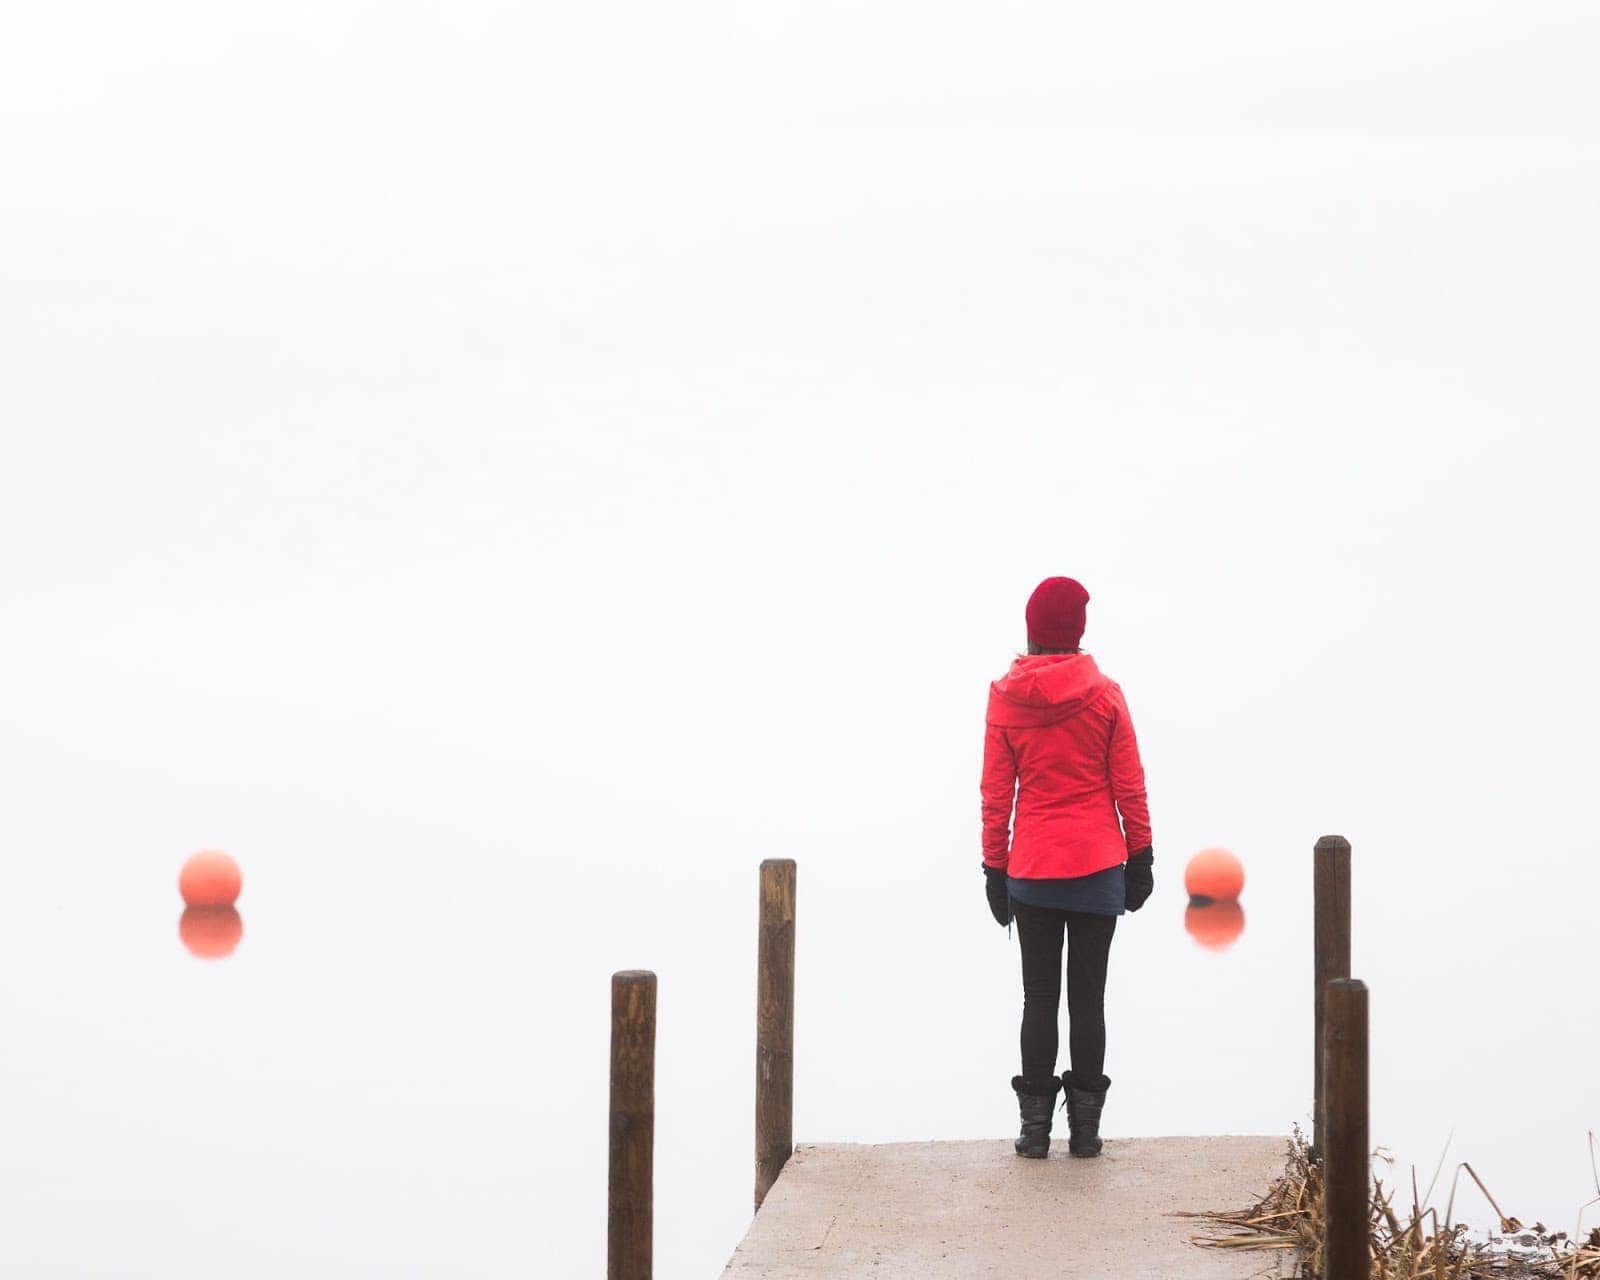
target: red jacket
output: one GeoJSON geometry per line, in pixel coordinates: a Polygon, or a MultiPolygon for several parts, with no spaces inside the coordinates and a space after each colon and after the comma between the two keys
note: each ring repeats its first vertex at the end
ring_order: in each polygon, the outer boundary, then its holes
{"type": "Polygon", "coordinates": [[[1050,879],[1086,875],[1124,861],[1128,855],[1152,843],[1142,766],[1128,709],[1120,686],[1100,672],[1091,655],[1081,653],[1018,656],[1005,676],[990,685],[981,789],[983,863],[1023,879],[1050,879]],[[1010,830],[1015,789],[1015,832],[1010,830]]]}

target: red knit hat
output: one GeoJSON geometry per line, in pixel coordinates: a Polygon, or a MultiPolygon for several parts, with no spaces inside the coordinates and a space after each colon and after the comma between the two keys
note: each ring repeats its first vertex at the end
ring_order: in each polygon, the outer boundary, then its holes
{"type": "Polygon", "coordinates": [[[1028,642],[1044,648],[1071,649],[1078,647],[1086,623],[1085,606],[1090,597],[1085,588],[1072,578],[1058,576],[1045,579],[1036,588],[1028,600],[1025,612],[1028,642]]]}

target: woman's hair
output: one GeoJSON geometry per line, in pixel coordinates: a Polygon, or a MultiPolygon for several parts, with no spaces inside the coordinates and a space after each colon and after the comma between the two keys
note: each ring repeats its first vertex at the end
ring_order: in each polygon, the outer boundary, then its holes
{"type": "Polygon", "coordinates": [[[1027,646],[1027,654],[1031,656],[1045,654],[1061,654],[1082,652],[1077,646],[1071,649],[1049,648],[1030,642],[1027,646]]]}

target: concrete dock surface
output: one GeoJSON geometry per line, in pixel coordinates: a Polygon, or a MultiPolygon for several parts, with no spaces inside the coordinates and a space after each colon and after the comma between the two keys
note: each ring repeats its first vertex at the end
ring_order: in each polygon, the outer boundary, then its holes
{"type": "Polygon", "coordinates": [[[908,1280],[994,1277],[1009,1280],[1242,1280],[1246,1277],[1293,1275],[1293,1252],[1205,1249],[1189,1239],[1210,1229],[1203,1220],[1171,1216],[1172,1212],[1238,1209],[1254,1203],[1286,1166],[1287,1136],[1214,1136],[1108,1139],[1099,1158],[1071,1158],[1063,1132],[1043,1161],[1016,1156],[1011,1139],[877,1144],[811,1144],[797,1146],[723,1274],[724,1280],[815,1280],[849,1277],[904,1277],[908,1280]]]}

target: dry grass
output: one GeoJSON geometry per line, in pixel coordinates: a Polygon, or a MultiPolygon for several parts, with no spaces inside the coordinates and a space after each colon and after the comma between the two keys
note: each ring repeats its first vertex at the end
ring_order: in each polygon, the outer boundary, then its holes
{"type": "MultiPolygon", "coordinates": [[[[1469,1164],[1458,1164],[1442,1219],[1437,1209],[1422,1207],[1431,1194],[1419,1195],[1413,1170],[1409,1205],[1396,1210],[1393,1193],[1374,1175],[1371,1199],[1371,1280],[1600,1280],[1600,1227],[1593,1227],[1578,1241],[1563,1232],[1549,1232],[1541,1222],[1528,1227],[1504,1213],[1469,1164]],[[1498,1218],[1498,1229],[1475,1239],[1470,1226],[1452,1219],[1456,1187],[1464,1171],[1478,1187],[1498,1218]]],[[[1295,1127],[1285,1171],[1256,1204],[1245,1209],[1186,1214],[1212,1223],[1212,1234],[1190,1238],[1206,1248],[1292,1251],[1299,1267],[1293,1275],[1311,1280],[1322,1277],[1324,1231],[1322,1169],[1312,1158],[1305,1136],[1295,1127]]],[[[1579,1212],[1580,1231],[1584,1210],[1600,1203],[1600,1194],[1579,1212]]],[[[1595,1155],[1596,1135],[1589,1133],[1591,1164],[1595,1155]]],[[[1600,1193],[1600,1171],[1596,1173],[1596,1191],[1600,1193]]]]}

